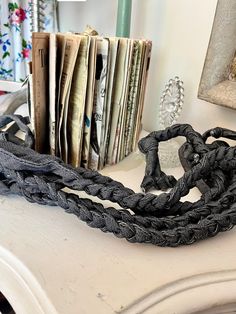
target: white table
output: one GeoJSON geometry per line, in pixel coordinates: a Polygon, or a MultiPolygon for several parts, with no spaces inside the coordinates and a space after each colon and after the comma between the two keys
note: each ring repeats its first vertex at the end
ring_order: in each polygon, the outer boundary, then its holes
{"type": "MultiPolygon", "coordinates": [[[[54,313],[73,314],[142,313],[148,314],[153,313],[232,313],[236,308],[236,228],[228,232],[222,233],[214,238],[191,245],[177,248],[163,248],[143,244],[132,244],[127,241],[91,228],[74,216],[66,213],[59,207],[42,206],[29,203],[22,198],[0,196],[0,289],[10,302],[17,313],[23,314],[54,313]]],[[[134,153],[116,166],[105,168],[102,172],[122,182],[136,191],[140,191],[139,186],[144,173],[144,160],[140,154],[134,153]]],[[[185,198],[192,200],[198,198],[199,192],[194,189],[191,194],[185,198]]],[[[179,177],[183,172],[180,167],[169,171],[179,177]]]]}

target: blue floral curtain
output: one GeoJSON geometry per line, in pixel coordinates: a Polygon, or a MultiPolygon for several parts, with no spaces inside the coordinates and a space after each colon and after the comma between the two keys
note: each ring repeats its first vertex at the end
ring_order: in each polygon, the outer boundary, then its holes
{"type": "MultiPolygon", "coordinates": [[[[32,15],[32,0],[0,0],[0,80],[23,81],[27,75],[28,69],[27,64],[31,58],[31,51],[32,47],[31,43],[32,15]]],[[[45,31],[56,31],[55,27],[56,23],[55,19],[56,15],[55,10],[56,7],[55,0],[44,0],[45,5],[44,14],[45,12],[44,27],[45,31]]]]}

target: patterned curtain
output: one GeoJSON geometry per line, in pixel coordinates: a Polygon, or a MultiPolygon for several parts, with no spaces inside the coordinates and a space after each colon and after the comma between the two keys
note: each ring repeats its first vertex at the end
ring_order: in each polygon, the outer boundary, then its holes
{"type": "MultiPolygon", "coordinates": [[[[31,43],[32,25],[34,24],[32,11],[36,1],[34,0],[0,0],[0,80],[7,80],[20,82],[24,80],[28,72],[28,68],[27,64],[31,58],[31,51],[32,47],[31,43]]],[[[49,32],[56,31],[56,0],[36,0],[39,2],[43,3],[43,13],[42,11],[43,26],[44,30],[49,32]]]]}

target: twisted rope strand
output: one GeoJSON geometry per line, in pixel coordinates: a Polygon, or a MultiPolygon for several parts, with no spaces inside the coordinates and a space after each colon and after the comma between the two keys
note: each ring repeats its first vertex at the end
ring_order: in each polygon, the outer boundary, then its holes
{"type": "MultiPolygon", "coordinates": [[[[164,190],[171,187],[170,191],[157,196],[150,193],[136,193],[119,182],[93,171],[81,168],[75,169],[65,164],[57,157],[39,154],[31,149],[34,138],[25,123],[24,118],[17,116],[1,116],[0,121],[0,126],[3,127],[12,121],[16,122],[19,129],[27,134],[24,143],[14,137],[11,131],[0,132],[0,193],[5,194],[13,193],[24,196],[28,201],[44,205],[61,206],[66,212],[74,214],[91,227],[100,229],[104,232],[110,232],[118,237],[126,239],[131,242],[150,243],[161,246],[176,246],[191,243],[214,236],[218,233],[232,228],[236,223],[236,147],[230,147],[226,142],[217,140],[210,144],[205,144],[209,135],[218,138],[224,136],[236,140],[236,132],[220,128],[216,128],[205,132],[202,136],[189,125],[176,125],[165,130],[151,133],[139,142],[139,148],[146,156],[146,167],[145,176],[141,185],[144,191],[156,188],[164,190]],[[160,141],[165,141],[177,136],[185,136],[187,141],[180,150],[180,156],[187,170],[183,176],[177,181],[173,176],[168,176],[161,170],[158,157],[158,146],[160,141]],[[62,190],[66,187],[76,191],[83,191],[102,200],[108,200],[119,205],[120,209],[109,207],[105,208],[102,204],[80,197],[73,193],[68,193],[62,190]],[[194,202],[182,202],[181,198],[189,193],[190,189],[197,185],[204,192],[199,200],[194,202]]],[[[11,130],[17,130],[14,126],[11,130]]]]}

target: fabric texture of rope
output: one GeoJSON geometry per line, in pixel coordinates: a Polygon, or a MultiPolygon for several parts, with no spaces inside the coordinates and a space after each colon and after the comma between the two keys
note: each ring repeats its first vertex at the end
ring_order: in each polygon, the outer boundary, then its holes
{"type": "Polygon", "coordinates": [[[44,205],[61,206],[66,212],[74,214],[91,227],[100,229],[104,232],[110,232],[120,238],[124,238],[131,242],[150,243],[160,246],[169,246],[173,247],[188,244],[214,236],[220,232],[231,229],[236,223],[236,146],[230,147],[225,141],[215,140],[210,145],[206,143],[208,137],[236,139],[236,132],[218,127],[210,130],[202,135],[195,131],[189,124],[178,124],[164,130],[151,133],[139,142],[139,148],[146,157],[146,171],[141,186],[143,193],[136,193],[122,184],[95,171],[82,168],[74,168],[56,157],[48,155],[39,154],[31,148],[34,144],[34,136],[27,125],[28,119],[16,115],[0,116],[0,128],[3,128],[13,121],[13,125],[5,131],[0,131],[0,194],[16,194],[24,196],[28,201],[44,205]],[[180,159],[186,172],[178,181],[172,176],[168,176],[161,170],[158,157],[158,143],[178,136],[184,136],[187,141],[179,150],[180,159]],[[105,207],[101,204],[86,198],[81,198],[76,194],[72,193],[72,190],[83,191],[102,200],[108,200],[119,205],[120,209],[105,207]],[[182,202],[181,198],[189,193],[190,189],[197,186],[202,193],[200,200],[193,202],[182,202]],[[13,134],[19,129],[25,133],[24,142],[13,134]],[[157,196],[149,192],[153,189],[165,190],[172,189],[157,196]],[[66,192],[64,188],[69,188],[71,192],[66,192]]]}

